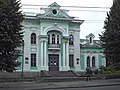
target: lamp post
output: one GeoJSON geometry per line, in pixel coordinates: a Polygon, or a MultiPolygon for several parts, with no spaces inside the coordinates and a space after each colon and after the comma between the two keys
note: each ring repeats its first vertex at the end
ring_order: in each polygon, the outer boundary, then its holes
{"type": "Polygon", "coordinates": [[[23,78],[24,66],[24,40],[22,40],[22,66],[21,77],[23,78]]]}

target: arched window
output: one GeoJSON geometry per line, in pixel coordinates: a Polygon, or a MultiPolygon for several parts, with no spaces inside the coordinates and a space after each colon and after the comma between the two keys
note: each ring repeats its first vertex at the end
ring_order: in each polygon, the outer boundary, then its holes
{"type": "Polygon", "coordinates": [[[36,35],[37,34],[33,33],[31,35],[31,44],[36,44],[36,35]]]}
{"type": "Polygon", "coordinates": [[[87,67],[90,67],[90,57],[88,55],[87,60],[87,67]]]}
{"type": "Polygon", "coordinates": [[[92,67],[95,67],[95,57],[93,55],[92,60],[92,67]]]}
{"type": "Polygon", "coordinates": [[[55,44],[55,34],[52,34],[52,44],[55,44]]]}
{"type": "Polygon", "coordinates": [[[74,45],[74,39],[73,35],[69,35],[69,45],[74,45]]]}

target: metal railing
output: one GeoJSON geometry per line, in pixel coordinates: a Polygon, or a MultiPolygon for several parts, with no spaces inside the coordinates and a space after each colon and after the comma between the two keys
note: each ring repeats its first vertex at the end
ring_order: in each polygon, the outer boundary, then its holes
{"type": "Polygon", "coordinates": [[[48,44],[48,49],[60,49],[60,44],[48,44]]]}

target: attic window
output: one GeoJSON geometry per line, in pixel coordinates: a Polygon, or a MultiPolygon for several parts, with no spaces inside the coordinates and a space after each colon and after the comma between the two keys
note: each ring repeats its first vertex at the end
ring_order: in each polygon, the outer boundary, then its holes
{"type": "Polygon", "coordinates": [[[52,12],[55,16],[57,14],[57,10],[55,9],[53,9],[52,12]]]}

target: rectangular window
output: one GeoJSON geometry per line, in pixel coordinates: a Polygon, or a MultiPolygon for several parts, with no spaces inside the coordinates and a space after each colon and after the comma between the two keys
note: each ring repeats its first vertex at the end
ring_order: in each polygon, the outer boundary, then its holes
{"type": "Polygon", "coordinates": [[[74,67],[74,56],[75,55],[71,54],[69,56],[69,65],[70,67],[74,67]]]}
{"type": "Polygon", "coordinates": [[[31,54],[31,67],[36,67],[36,54],[31,54]]]}
{"type": "Polygon", "coordinates": [[[55,34],[52,34],[52,44],[55,44],[55,34]]]}

